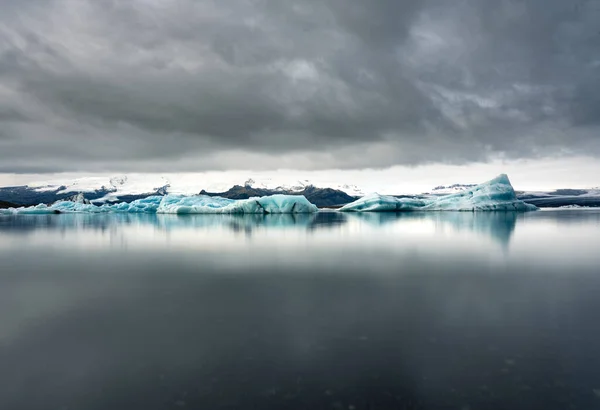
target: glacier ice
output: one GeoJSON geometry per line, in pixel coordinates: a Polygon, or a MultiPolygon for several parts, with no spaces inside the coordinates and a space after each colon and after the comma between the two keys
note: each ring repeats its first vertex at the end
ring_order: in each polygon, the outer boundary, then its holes
{"type": "MultiPolygon", "coordinates": [[[[40,214],[63,213],[107,213],[192,214],[267,214],[310,213],[317,212],[318,208],[301,195],[275,195],[238,200],[202,195],[189,196],[172,194],[151,196],[126,203],[95,205],[86,202],[82,195],[74,196],[72,201],[60,201],[50,205],[42,204],[32,207],[0,209],[0,214],[40,214]]],[[[503,174],[487,182],[449,195],[414,198],[401,198],[376,194],[368,195],[342,207],[339,211],[354,212],[419,211],[532,211],[537,209],[535,205],[528,204],[518,199],[508,177],[503,174]]]]}
{"type": "Polygon", "coordinates": [[[218,197],[213,197],[202,195],[191,196],[177,195],[167,195],[163,196],[152,196],[126,203],[96,205],[70,201],[60,201],[50,205],[41,204],[31,207],[0,209],[0,214],[41,214],[64,213],[105,213],[109,212],[122,213],[148,213],[171,214],[273,214],[296,213],[310,213],[317,212],[318,208],[307,200],[304,196],[290,195],[275,195],[258,198],[253,198],[242,200],[235,200],[218,197]]]}
{"type": "Polygon", "coordinates": [[[251,214],[272,213],[276,214],[293,213],[308,213],[317,212],[318,208],[307,200],[304,196],[288,195],[274,195],[257,198],[252,198],[244,200],[235,200],[219,197],[213,197],[201,195],[195,196],[167,195],[161,202],[156,213],[191,214],[216,213],[237,214],[251,214]]]}
{"type": "Polygon", "coordinates": [[[487,182],[456,193],[437,197],[433,196],[421,199],[417,198],[399,198],[376,194],[368,195],[342,207],[339,211],[354,212],[414,211],[517,211],[521,212],[537,210],[537,207],[519,200],[506,174],[502,174],[487,182]]]}
{"type": "Polygon", "coordinates": [[[340,208],[340,211],[355,212],[385,212],[404,211],[421,210],[428,204],[427,200],[415,198],[397,198],[392,196],[382,195],[374,193],[365,196],[340,208]]]}

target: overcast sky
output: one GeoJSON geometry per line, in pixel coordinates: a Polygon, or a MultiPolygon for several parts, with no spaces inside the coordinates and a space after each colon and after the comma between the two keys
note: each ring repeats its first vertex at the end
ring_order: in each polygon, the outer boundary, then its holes
{"type": "Polygon", "coordinates": [[[0,175],[0,182],[23,179],[9,174],[128,172],[193,172],[240,169],[261,172],[283,168],[313,173],[321,170],[398,169],[417,166],[432,170],[475,168],[504,161],[511,164],[546,164],[556,160],[569,165],[566,171],[589,179],[600,153],[600,0],[307,0],[298,2],[277,0],[2,0],[0,18],[0,175]]]}

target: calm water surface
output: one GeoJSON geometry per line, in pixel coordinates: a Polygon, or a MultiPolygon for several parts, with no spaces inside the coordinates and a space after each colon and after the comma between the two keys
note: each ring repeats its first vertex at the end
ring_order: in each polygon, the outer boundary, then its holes
{"type": "Polygon", "coordinates": [[[0,409],[14,410],[293,409],[471,409],[599,409],[600,401],[600,210],[562,210],[520,214],[431,213],[347,215],[337,214],[262,216],[68,215],[0,217],[0,409]]]}

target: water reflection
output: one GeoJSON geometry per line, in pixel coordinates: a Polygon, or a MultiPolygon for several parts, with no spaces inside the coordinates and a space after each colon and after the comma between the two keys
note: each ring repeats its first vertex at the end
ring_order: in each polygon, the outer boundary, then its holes
{"type": "Polygon", "coordinates": [[[149,228],[168,235],[180,232],[226,235],[243,235],[249,238],[259,235],[283,235],[286,231],[298,235],[322,235],[333,230],[348,237],[358,230],[376,236],[384,232],[405,238],[426,231],[438,239],[445,237],[455,239],[457,235],[469,235],[489,240],[507,250],[513,240],[516,229],[521,226],[528,230],[547,230],[554,226],[565,226],[570,229],[579,226],[585,231],[600,224],[600,210],[560,210],[530,213],[492,212],[481,213],[459,212],[356,213],[322,212],[314,214],[246,215],[167,215],[145,214],[75,214],[0,216],[0,233],[23,236],[37,232],[88,233],[106,233],[149,228]]]}
{"type": "Polygon", "coordinates": [[[254,229],[288,229],[310,231],[336,228],[352,222],[357,222],[375,226],[395,225],[402,229],[402,224],[419,222],[424,223],[428,222],[440,227],[449,226],[455,229],[470,231],[489,236],[503,244],[508,244],[517,222],[517,213],[470,213],[448,212],[424,213],[371,213],[353,214],[334,212],[322,212],[317,214],[229,215],[167,215],[145,214],[73,214],[51,215],[31,215],[0,217],[0,231],[13,231],[23,233],[33,230],[96,230],[105,231],[114,226],[149,225],[161,230],[169,231],[182,229],[223,228],[236,232],[252,233],[254,229]]]}
{"type": "Polygon", "coordinates": [[[434,223],[438,229],[443,229],[447,227],[460,231],[468,231],[480,235],[489,237],[503,246],[508,246],[517,223],[518,218],[520,214],[512,212],[482,212],[478,213],[462,212],[423,212],[387,213],[384,212],[380,213],[357,213],[349,214],[349,218],[357,218],[372,225],[398,224],[419,222],[422,223],[434,223]]]}
{"type": "Polygon", "coordinates": [[[54,230],[106,230],[113,226],[149,225],[162,230],[171,230],[191,228],[199,228],[224,227],[236,231],[248,231],[258,227],[269,228],[293,228],[306,229],[311,227],[314,221],[315,225],[324,226],[319,222],[321,214],[284,214],[262,215],[258,214],[238,215],[168,215],[146,214],[127,214],[72,214],[50,215],[25,215],[0,217],[0,230],[24,232],[31,230],[47,229],[54,230]]]}
{"type": "Polygon", "coordinates": [[[596,409],[600,379],[599,311],[600,212],[556,212],[524,214],[419,213],[351,215],[329,212],[312,215],[183,216],[163,215],[62,215],[0,218],[0,364],[0,409],[127,409],[160,410],[177,408],[295,410],[314,409],[596,409]],[[510,252],[499,251],[510,244],[510,252]]]}

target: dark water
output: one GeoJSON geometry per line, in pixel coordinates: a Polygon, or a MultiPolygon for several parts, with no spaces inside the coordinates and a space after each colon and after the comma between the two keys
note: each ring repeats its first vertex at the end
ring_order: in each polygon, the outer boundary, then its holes
{"type": "Polygon", "coordinates": [[[600,399],[600,212],[563,210],[521,214],[482,214],[460,213],[346,215],[338,214],[233,217],[225,216],[71,215],[0,217],[0,409],[86,410],[99,409],[356,409],[599,409],[600,399]]]}

